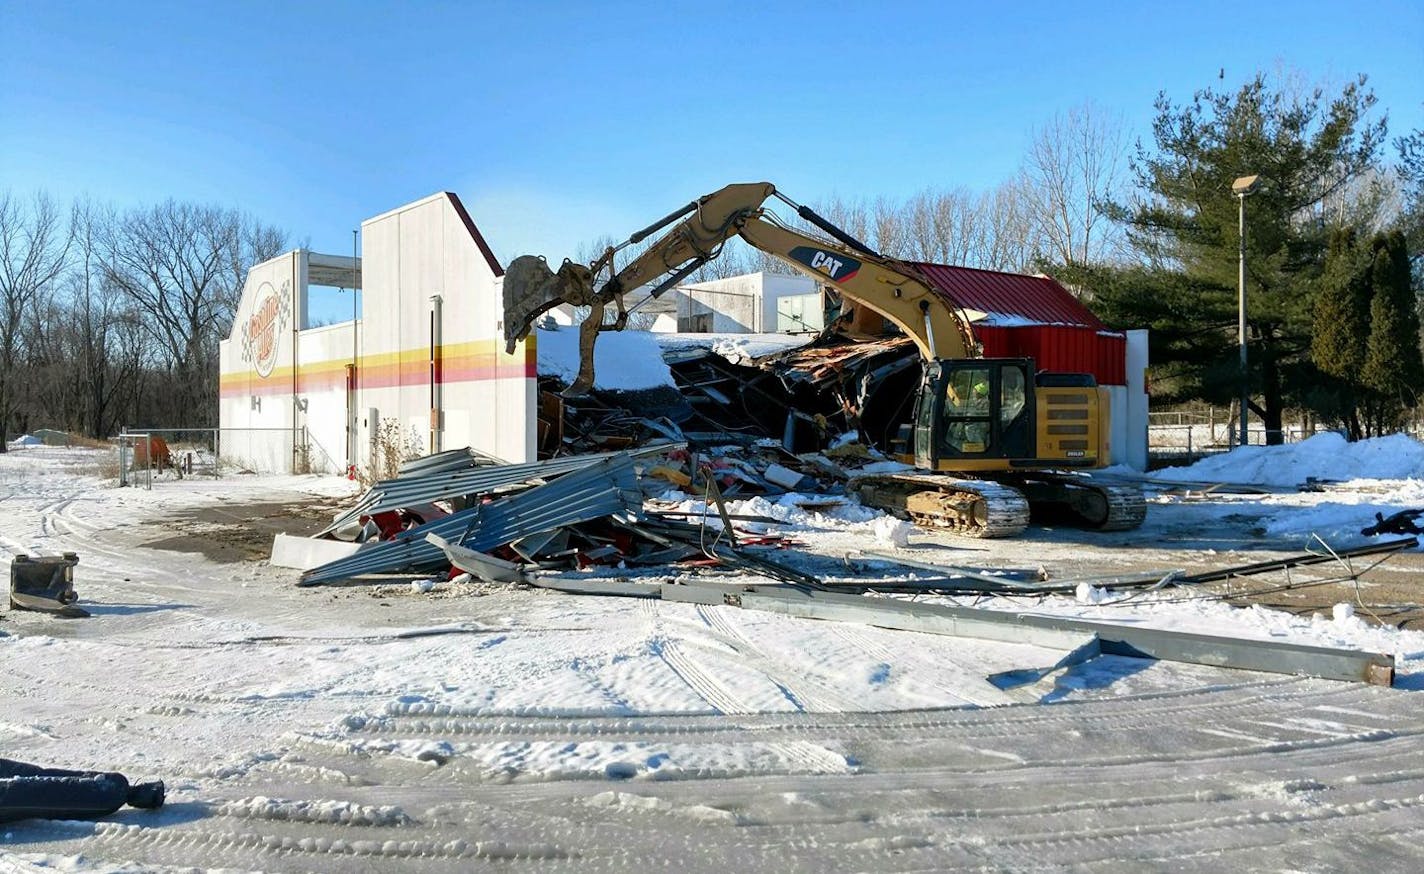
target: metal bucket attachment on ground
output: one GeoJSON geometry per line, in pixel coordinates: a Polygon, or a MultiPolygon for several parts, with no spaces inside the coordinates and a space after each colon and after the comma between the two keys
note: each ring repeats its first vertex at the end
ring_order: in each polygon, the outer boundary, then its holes
{"type": "Polygon", "coordinates": [[[47,612],[68,618],[87,617],[88,612],[74,605],[79,597],[73,588],[73,570],[78,562],[78,554],[70,552],[58,557],[33,557],[18,554],[11,564],[10,605],[12,609],[47,612]]]}

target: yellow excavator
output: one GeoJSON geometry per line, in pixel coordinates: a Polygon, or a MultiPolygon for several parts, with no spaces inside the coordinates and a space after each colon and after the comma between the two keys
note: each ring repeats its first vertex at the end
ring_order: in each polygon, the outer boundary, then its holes
{"type": "Polygon", "coordinates": [[[879,254],[807,207],[790,200],[769,183],[735,183],[696,200],[611,247],[589,266],[565,260],[555,273],[542,257],[526,255],[513,260],[504,277],[505,339],[510,352],[543,312],[564,303],[591,309],[580,326],[581,369],[567,394],[582,394],[594,385],[593,352],[599,330],[623,330],[628,316],[624,293],[656,282],[648,297],[658,297],[718,255],[726,241],[735,236],[837,290],[845,301],[880,313],[914,341],[923,360],[923,374],[904,451],[897,456],[918,471],[856,477],[849,485],[862,501],[923,523],[981,537],[1013,537],[1028,525],[1031,505],[1083,526],[1108,531],[1140,526],[1147,506],[1137,485],[1101,482],[1072,471],[1106,466],[1110,408],[1108,395],[1089,374],[1038,373],[1031,358],[983,358],[966,311],[913,264],[879,254]],[[772,196],[788,205],[801,219],[828,235],[827,240],[787,226],[764,206],[772,196]],[[615,254],[652,236],[674,225],[619,270],[613,270],[615,254]],[[616,307],[614,320],[605,324],[605,308],[616,307]]]}

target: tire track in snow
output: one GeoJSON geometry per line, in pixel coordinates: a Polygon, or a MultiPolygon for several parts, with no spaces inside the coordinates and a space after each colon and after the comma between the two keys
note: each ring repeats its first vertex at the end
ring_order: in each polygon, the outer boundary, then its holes
{"type": "Polygon", "coordinates": [[[732,714],[751,712],[755,710],[699,664],[697,660],[683,651],[678,641],[668,636],[665,631],[661,611],[662,602],[645,599],[647,603],[640,605],[649,619],[647,648],[657,656],[700,697],[719,713],[732,714]]]}
{"type": "MultiPolygon", "coordinates": [[[[1303,827],[1330,824],[1345,832],[1359,831],[1359,819],[1403,812],[1413,822],[1424,807],[1424,795],[1405,798],[1390,798],[1338,805],[1320,805],[1313,808],[1291,811],[1249,812],[1182,822],[1148,823],[1139,822],[1067,832],[1031,833],[1018,838],[1004,840],[1000,845],[1006,849],[1023,848],[1032,850],[1036,858],[1047,846],[1070,845],[1079,849],[1096,849],[1098,854],[1084,861],[1133,858],[1141,854],[1141,849],[1159,845],[1163,838],[1179,838],[1223,831],[1259,831],[1279,826],[1278,831],[1296,831],[1303,827]]],[[[1200,846],[1222,846],[1221,838],[1194,837],[1190,843],[1200,846]]],[[[1263,835],[1258,845],[1266,846],[1275,843],[1263,835]]]]}
{"type": "Polygon", "coordinates": [[[61,519],[64,510],[74,503],[74,498],[65,498],[40,508],[40,528],[42,535],[48,538],[53,538],[62,533],[66,534],[73,533],[68,531],[62,532],[58,530],[57,520],[61,519]]]}
{"type": "Polygon", "coordinates": [[[69,837],[89,835],[102,847],[123,853],[145,852],[147,858],[167,856],[187,865],[204,858],[241,858],[265,859],[264,870],[290,870],[294,859],[303,859],[302,865],[330,864],[344,858],[365,866],[379,864],[378,860],[424,860],[547,861],[573,858],[574,854],[550,843],[524,843],[500,840],[436,840],[413,838],[397,827],[377,827],[357,825],[336,826],[338,837],[312,836],[309,829],[295,823],[292,829],[239,830],[244,820],[222,815],[203,819],[203,831],[110,822],[85,823],[75,822],[51,823],[50,830],[69,837]]]}
{"type": "MultiPolygon", "coordinates": [[[[1030,712],[1055,708],[1068,718],[1089,715],[1071,705],[1012,707],[986,711],[953,710],[850,714],[765,714],[720,718],[700,716],[655,716],[580,719],[547,717],[451,717],[437,720],[385,717],[362,726],[361,732],[455,735],[468,739],[553,740],[582,737],[737,742],[752,738],[768,740],[795,738],[820,743],[854,742],[861,745],[930,743],[954,747],[996,772],[1033,773],[1056,753],[1042,750],[1035,760],[1023,738],[1091,736],[1099,740],[1091,752],[1079,754],[1086,767],[1131,767],[1191,761],[1245,760],[1274,754],[1360,760],[1351,766],[1364,775],[1403,756],[1397,767],[1412,767],[1407,750],[1416,742],[1417,726],[1346,732],[1337,737],[1313,735],[1294,739],[1265,738],[1188,753],[1154,751],[1125,757],[1115,750],[1132,746],[1131,738],[1175,729],[1191,718],[1210,725],[1247,725],[1264,713],[1290,707],[1289,702],[1276,697],[1237,707],[1235,715],[1226,715],[1227,708],[1195,705],[1165,713],[1152,723],[1122,718],[1135,701],[1095,702],[1092,711],[1103,711],[1102,724],[1081,729],[1047,720],[1006,719],[1016,710],[1030,712]],[[1021,747],[1031,760],[1010,758],[984,759],[985,745],[1003,745],[1007,738],[1009,748],[1021,747]],[[1012,731],[999,728],[1000,721],[1013,723],[1012,731]]],[[[1217,694],[1253,697],[1248,689],[1219,690],[1217,694]]],[[[1381,713],[1381,723],[1393,722],[1388,713],[1381,713]]],[[[1077,772],[1079,767],[1059,765],[1058,769],[1077,772]]],[[[1357,689],[1356,696],[1364,698],[1369,692],[1357,689]]]]}
{"type": "Polygon", "coordinates": [[[740,698],[725,687],[699,664],[696,659],[684,652],[677,641],[664,637],[653,641],[654,651],[687,685],[719,713],[732,714],[751,712],[751,708],[740,698]]]}
{"type": "Polygon", "coordinates": [[[788,695],[797,709],[827,712],[851,712],[862,709],[862,703],[824,685],[809,677],[795,674],[771,658],[738,628],[731,623],[724,608],[696,605],[696,611],[719,640],[733,648],[749,667],[759,671],[788,695]]]}

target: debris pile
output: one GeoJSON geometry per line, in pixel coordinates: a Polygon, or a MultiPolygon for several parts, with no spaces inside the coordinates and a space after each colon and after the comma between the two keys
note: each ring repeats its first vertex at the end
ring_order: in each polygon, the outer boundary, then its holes
{"type": "Polygon", "coordinates": [[[674,378],[693,410],[688,420],[712,439],[751,434],[775,438],[789,451],[802,452],[826,449],[837,434],[862,432],[873,445],[892,446],[898,438],[899,423],[909,420],[909,406],[920,376],[920,361],[913,343],[906,337],[877,340],[851,340],[827,334],[809,345],[735,363],[713,349],[693,347],[666,354],[674,378]]]}
{"type": "Polygon", "coordinates": [[[796,454],[827,449],[838,434],[855,431],[876,446],[893,446],[911,412],[909,407],[920,377],[920,361],[913,343],[905,336],[880,340],[850,339],[829,333],[813,341],[753,357],[753,350],[687,342],[666,346],[656,366],[670,371],[671,384],[617,389],[600,384],[586,394],[571,398],[561,395],[568,384],[556,367],[544,373],[542,346],[539,415],[539,456],[625,449],[655,439],[686,440],[695,447],[747,443],[769,437],[796,454]]]}
{"type": "MultiPolygon", "coordinates": [[[[817,579],[752,552],[752,547],[783,547],[783,538],[772,536],[739,543],[725,508],[709,530],[705,519],[695,523],[677,512],[662,514],[643,510],[647,491],[665,492],[669,482],[694,478],[680,470],[698,470],[697,481],[721,502],[720,481],[735,487],[766,482],[748,469],[710,461],[697,469],[684,444],[667,442],[630,451],[566,456],[525,464],[505,464],[470,449],[454,450],[407,463],[396,478],[377,483],[317,536],[359,542],[359,548],[304,572],[298,585],[314,586],[378,574],[441,572],[453,567],[490,582],[529,582],[529,571],[581,569],[596,565],[637,566],[692,561],[740,568],[797,585],[817,586],[817,579]]],[[[802,479],[787,468],[784,479],[802,479]]]]}

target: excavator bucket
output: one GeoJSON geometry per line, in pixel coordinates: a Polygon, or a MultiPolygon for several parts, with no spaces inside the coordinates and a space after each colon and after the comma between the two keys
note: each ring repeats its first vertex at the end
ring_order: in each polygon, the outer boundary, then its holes
{"type": "MultiPolygon", "coordinates": [[[[517,342],[527,336],[535,320],[543,313],[563,303],[589,307],[590,311],[579,328],[580,369],[578,376],[563,394],[569,397],[584,395],[592,388],[594,381],[594,351],[597,335],[602,325],[605,299],[594,291],[592,273],[588,267],[565,260],[557,273],[551,271],[543,257],[526,255],[513,259],[506,272],[503,284],[504,310],[504,331],[507,352],[512,353],[517,342]]],[[[624,316],[620,316],[618,327],[622,327],[624,316]]]]}
{"type": "Polygon", "coordinates": [[[66,553],[61,557],[33,557],[18,554],[11,562],[10,609],[29,610],[52,613],[67,618],[88,617],[88,612],[74,605],[78,598],[73,586],[73,570],[78,561],[77,553],[66,553]]]}
{"type": "Polygon", "coordinates": [[[579,306],[591,306],[596,298],[592,285],[592,275],[587,267],[565,260],[556,274],[542,256],[524,255],[514,259],[507,268],[503,281],[504,331],[507,353],[513,353],[515,344],[527,336],[537,318],[545,312],[563,303],[579,306]]]}

